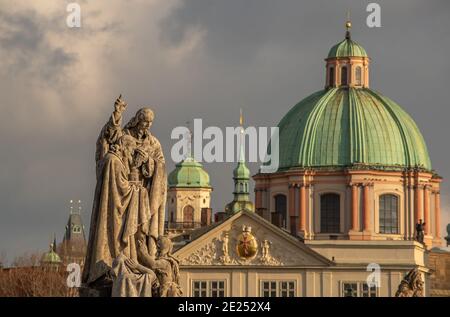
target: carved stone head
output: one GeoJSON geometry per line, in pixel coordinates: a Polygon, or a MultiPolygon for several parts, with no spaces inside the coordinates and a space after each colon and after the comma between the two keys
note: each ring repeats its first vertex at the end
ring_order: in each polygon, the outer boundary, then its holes
{"type": "Polygon", "coordinates": [[[169,255],[172,253],[173,245],[172,241],[167,237],[165,236],[160,236],[158,239],[157,245],[158,247],[159,256],[164,256],[169,255]]]}
{"type": "Polygon", "coordinates": [[[140,109],[139,109],[134,117],[130,119],[130,121],[125,125],[124,129],[134,130],[135,134],[140,137],[141,137],[148,133],[148,131],[152,124],[154,119],[154,112],[149,108],[142,108],[140,109]]]}

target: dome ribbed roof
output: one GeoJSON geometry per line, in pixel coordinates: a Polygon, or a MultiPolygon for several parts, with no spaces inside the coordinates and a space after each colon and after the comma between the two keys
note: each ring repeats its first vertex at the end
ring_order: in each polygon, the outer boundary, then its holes
{"type": "Polygon", "coordinates": [[[352,57],[368,57],[368,56],[365,50],[361,45],[354,41],[349,38],[347,38],[332,47],[329,52],[328,57],[329,58],[352,57]]]}
{"type": "Polygon", "coordinates": [[[431,171],[431,165],[426,145],[422,136],[414,121],[401,107],[391,100],[372,90],[365,88],[332,88],[317,92],[304,99],[290,110],[279,123],[280,169],[288,169],[294,167],[347,167],[357,165],[365,165],[374,168],[391,169],[419,167],[431,171]]]}
{"type": "Polygon", "coordinates": [[[168,184],[170,188],[177,187],[202,188],[209,188],[211,187],[208,173],[203,169],[202,165],[193,159],[190,157],[177,164],[175,169],[169,174],[168,179],[168,184]]]}
{"type": "Polygon", "coordinates": [[[41,263],[44,264],[58,264],[62,262],[58,254],[51,249],[49,252],[44,253],[41,259],[41,263]]]}
{"type": "Polygon", "coordinates": [[[238,162],[238,163],[237,167],[233,170],[233,177],[236,179],[249,179],[250,177],[250,171],[247,167],[245,163],[246,162],[238,162]]]}

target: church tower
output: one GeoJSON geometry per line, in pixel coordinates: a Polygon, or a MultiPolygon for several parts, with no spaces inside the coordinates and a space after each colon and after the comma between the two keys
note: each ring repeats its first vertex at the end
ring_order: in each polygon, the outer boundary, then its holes
{"type": "Polygon", "coordinates": [[[70,213],[68,221],[66,226],[60,253],[63,261],[67,264],[68,263],[75,262],[83,266],[87,247],[85,235],[85,228],[82,221],[81,214],[81,202],[82,201],[78,200],[78,205],[77,210],[74,210],[73,204],[73,200],[70,200],[70,213]]]}
{"type": "Polygon", "coordinates": [[[240,148],[238,164],[237,165],[233,172],[234,188],[233,193],[234,197],[233,201],[226,205],[225,211],[229,216],[243,210],[250,211],[254,212],[254,206],[252,202],[249,197],[249,190],[250,172],[245,163],[244,138],[243,117],[241,111],[240,120],[240,148]]]}
{"type": "Polygon", "coordinates": [[[191,138],[190,131],[186,137],[188,142],[188,154],[184,160],[176,165],[175,169],[168,175],[168,190],[167,199],[168,213],[167,230],[172,233],[179,232],[183,232],[202,227],[211,224],[212,210],[210,207],[210,197],[213,189],[210,183],[210,179],[208,173],[204,170],[202,165],[193,158],[190,150],[191,138]]]}
{"type": "Polygon", "coordinates": [[[274,220],[281,219],[280,226],[309,243],[325,240],[351,244],[357,241],[385,241],[386,245],[407,244],[421,243],[419,233],[424,234],[423,241],[427,249],[442,245],[440,218],[440,186],[442,179],[432,167],[426,144],[420,130],[412,118],[395,102],[369,86],[369,57],[364,48],[353,40],[350,32],[351,22],[347,20],[345,38],[331,48],[326,58],[326,81],[324,89],[314,92],[295,105],[279,122],[279,167],[275,173],[259,173],[255,175],[256,211],[261,212],[267,220],[277,224],[274,220]],[[427,225],[419,231],[417,226],[422,220],[427,225]]]}

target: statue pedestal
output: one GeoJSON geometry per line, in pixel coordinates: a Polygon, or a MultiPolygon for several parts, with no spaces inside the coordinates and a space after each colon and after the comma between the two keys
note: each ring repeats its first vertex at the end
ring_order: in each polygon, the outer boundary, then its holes
{"type": "Polygon", "coordinates": [[[112,289],[112,285],[104,285],[93,287],[89,287],[85,285],[82,285],[79,289],[79,296],[82,297],[111,297],[112,289]]]}

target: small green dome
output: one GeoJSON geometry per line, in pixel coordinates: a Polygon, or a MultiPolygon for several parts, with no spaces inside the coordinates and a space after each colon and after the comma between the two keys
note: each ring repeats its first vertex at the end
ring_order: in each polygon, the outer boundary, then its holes
{"type": "Polygon", "coordinates": [[[62,262],[58,254],[53,250],[53,246],[51,246],[50,251],[43,254],[42,258],[41,259],[41,263],[45,265],[52,264],[59,264],[62,262]]]}
{"type": "Polygon", "coordinates": [[[354,41],[349,38],[345,39],[339,43],[333,46],[330,50],[327,58],[331,58],[352,57],[368,57],[368,56],[365,50],[361,45],[354,41]]]}
{"type": "Polygon", "coordinates": [[[203,169],[202,165],[193,159],[190,157],[177,164],[175,169],[169,174],[168,179],[168,184],[170,188],[180,187],[199,188],[209,188],[211,187],[208,173],[203,169]]]}
{"type": "Polygon", "coordinates": [[[279,170],[300,167],[359,167],[363,166],[388,170],[410,168],[422,168],[426,170],[431,170],[431,164],[426,145],[422,135],[414,121],[401,107],[391,100],[368,88],[330,88],[313,94],[303,100],[291,109],[279,123],[279,170]]]}
{"type": "Polygon", "coordinates": [[[238,163],[237,167],[233,170],[233,177],[236,179],[249,179],[250,177],[250,170],[249,170],[244,162],[238,162],[238,163]]]}

